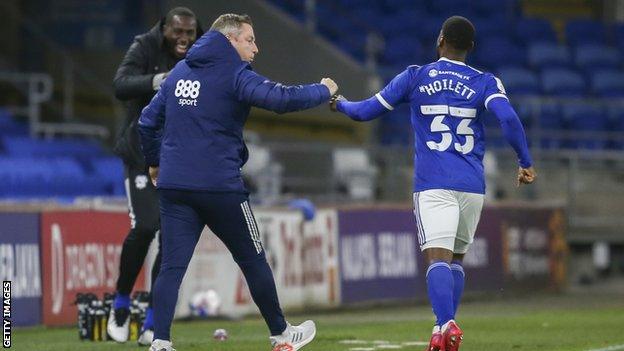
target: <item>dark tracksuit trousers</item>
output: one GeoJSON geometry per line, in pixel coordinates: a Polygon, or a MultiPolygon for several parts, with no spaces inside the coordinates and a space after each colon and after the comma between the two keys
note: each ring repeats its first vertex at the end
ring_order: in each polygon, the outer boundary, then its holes
{"type": "MultiPolygon", "coordinates": [[[[126,176],[125,183],[131,223],[131,228],[123,243],[120,261],[120,269],[117,284],[117,293],[128,296],[132,291],[138,275],[144,263],[150,245],[160,227],[159,212],[159,201],[156,189],[151,182],[149,176],[145,170],[130,166],[126,166],[126,176]]],[[[153,286],[159,271],[161,259],[160,249],[151,271],[151,281],[153,286]]],[[[150,297],[150,306],[152,299],[150,297]]]]}
{"type": "Polygon", "coordinates": [[[155,332],[154,339],[171,340],[170,331],[180,285],[204,226],[207,225],[227,247],[244,274],[252,296],[273,335],[281,334],[286,329],[286,323],[280,307],[272,272],[266,259],[255,220],[250,208],[247,194],[228,192],[208,192],[159,189],[162,236],[162,261],[161,270],[153,290],[154,298],[157,302],[154,307],[155,332]]]}

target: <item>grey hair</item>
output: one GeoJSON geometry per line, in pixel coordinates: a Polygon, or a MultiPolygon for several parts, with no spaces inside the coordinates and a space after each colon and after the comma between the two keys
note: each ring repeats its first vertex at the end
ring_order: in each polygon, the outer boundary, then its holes
{"type": "Polygon", "coordinates": [[[244,14],[240,15],[236,14],[223,14],[216,19],[209,30],[214,30],[218,31],[226,36],[231,35],[237,36],[240,34],[242,25],[246,23],[253,26],[250,16],[244,14]]]}

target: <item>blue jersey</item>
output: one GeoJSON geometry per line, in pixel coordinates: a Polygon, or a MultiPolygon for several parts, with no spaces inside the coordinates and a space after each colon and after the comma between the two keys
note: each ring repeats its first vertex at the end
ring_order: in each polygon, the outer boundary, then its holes
{"type": "Polygon", "coordinates": [[[411,122],[415,136],[414,175],[414,188],[416,192],[431,189],[445,189],[485,194],[485,185],[482,160],[484,155],[484,131],[482,113],[492,99],[497,98],[507,99],[502,82],[491,74],[479,71],[461,62],[442,58],[438,61],[422,66],[411,66],[397,76],[381,91],[374,96],[388,111],[402,103],[409,103],[411,110],[411,122]]]}

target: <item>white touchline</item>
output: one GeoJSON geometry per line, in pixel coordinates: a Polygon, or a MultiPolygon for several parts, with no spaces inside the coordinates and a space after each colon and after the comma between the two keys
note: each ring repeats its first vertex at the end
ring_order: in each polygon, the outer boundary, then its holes
{"type": "Polygon", "coordinates": [[[339,343],[344,344],[366,344],[370,343],[369,341],[353,339],[348,339],[350,340],[343,340],[339,341],[339,343]]]}
{"type": "Polygon", "coordinates": [[[620,344],[622,345],[617,345],[609,346],[604,348],[594,349],[586,350],[589,351],[611,351],[624,350],[624,344],[620,344]]]}
{"type": "Polygon", "coordinates": [[[403,342],[402,345],[407,346],[426,346],[430,343],[422,341],[421,341],[414,341],[410,342],[403,342]]]}

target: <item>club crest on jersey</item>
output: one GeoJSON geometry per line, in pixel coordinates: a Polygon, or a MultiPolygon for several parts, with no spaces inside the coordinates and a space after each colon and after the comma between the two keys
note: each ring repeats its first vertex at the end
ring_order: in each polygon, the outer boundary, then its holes
{"type": "Polygon", "coordinates": [[[148,179],[146,175],[137,175],[135,179],[135,187],[140,190],[145,189],[147,185],[148,179]]]}
{"type": "Polygon", "coordinates": [[[435,69],[431,69],[428,73],[428,75],[432,78],[438,76],[438,71],[435,69]]]}

